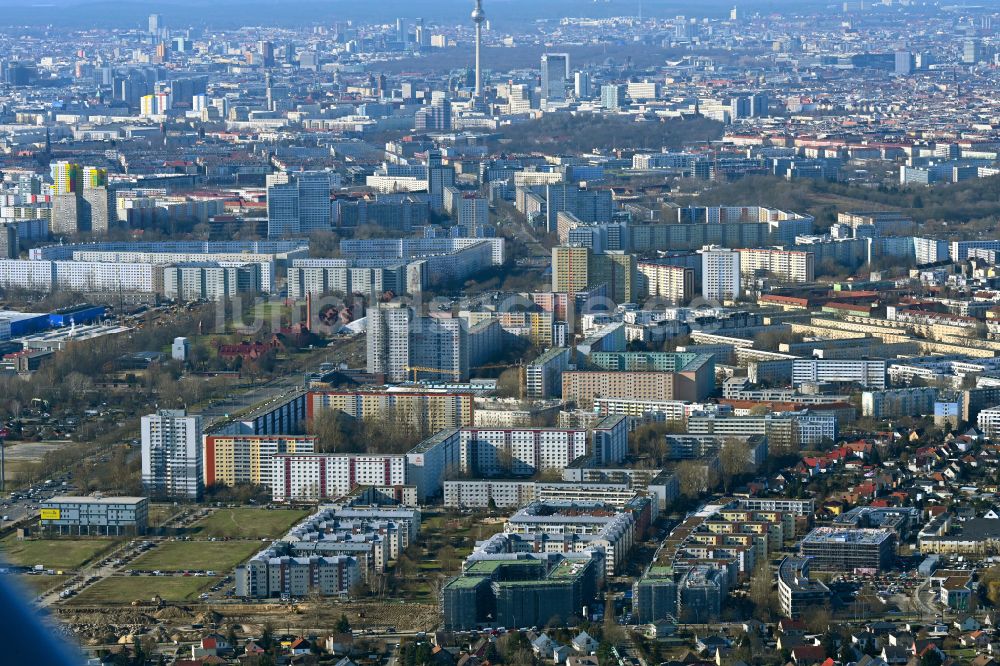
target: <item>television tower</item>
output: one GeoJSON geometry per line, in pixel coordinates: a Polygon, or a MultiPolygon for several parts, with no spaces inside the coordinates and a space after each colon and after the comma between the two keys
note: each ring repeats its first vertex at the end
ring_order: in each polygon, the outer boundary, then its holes
{"type": "Polygon", "coordinates": [[[475,24],[475,83],[474,100],[480,100],[482,95],[481,62],[481,48],[482,24],[485,20],[485,14],[482,8],[482,0],[476,0],[476,5],[471,15],[472,20],[475,24]]]}

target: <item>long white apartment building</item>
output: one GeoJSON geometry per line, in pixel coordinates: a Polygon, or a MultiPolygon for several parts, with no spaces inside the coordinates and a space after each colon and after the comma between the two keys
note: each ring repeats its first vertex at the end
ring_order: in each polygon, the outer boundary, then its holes
{"type": "Polygon", "coordinates": [[[319,295],[337,292],[345,295],[357,293],[368,295],[372,292],[381,293],[387,290],[403,294],[407,289],[407,270],[405,264],[397,263],[382,267],[358,266],[354,261],[343,259],[296,259],[288,269],[287,277],[288,297],[299,301],[307,295],[319,295]]]}
{"type": "Polygon", "coordinates": [[[29,291],[48,292],[59,290],[87,292],[114,291],[155,293],[158,282],[156,272],[151,264],[123,264],[96,262],[10,260],[0,260],[0,288],[24,289],[29,291]]]}
{"type": "Polygon", "coordinates": [[[27,260],[10,259],[0,261],[0,288],[18,288],[36,291],[66,290],[88,292],[163,293],[163,268],[174,264],[213,263],[230,267],[253,265],[259,267],[259,290],[272,293],[277,287],[277,263],[308,255],[308,245],[303,241],[273,242],[217,242],[173,241],[174,242],[98,243],[39,247],[31,249],[27,260]]]}
{"type": "Polygon", "coordinates": [[[195,254],[199,255],[214,254],[258,254],[271,256],[277,260],[289,260],[308,256],[308,241],[304,239],[240,241],[118,241],[42,246],[29,250],[29,260],[60,260],[71,259],[76,252],[150,253],[157,254],[195,254]]]}
{"type": "Polygon", "coordinates": [[[646,278],[647,292],[649,296],[661,298],[672,303],[680,304],[687,303],[693,297],[695,277],[695,273],[692,268],[648,262],[638,262],[637,271],[646,278]]]}
{"type": "Polygon", "coordinates": [[[808,382],[818,383],[831,382],[846,382],[857,383],[863,386],[875,389],[882,389],[886,388],[887,370],[887,362],[883,360],[843,359],[795,359],[792,363],[792,382],[797,385],[808,382]]]}
{"type": "Polygon", "coordinates": [[[362,239],[346,239],[341,241],[340,248],[345,257],[376,257],[409,260],[430,256],[454,253],[484,243],[488,244],[490,248],[489,256],[494,265],[502,265],[506,258],[504,237],[450,238],[441,238],[362,239]]]}
{"type": "Polygon", "coordinates": [[[750,278],[763,274],[771,274],[786,282],[812,282],[815,278],[815,254],[808,252],[763,248],[743,248],[736,250],[739,254],[739,268],[742,278],[750,278]]]}
{"type": "Polygon", "coordinates": [[[658,420],[671,421],[679,421],[696,414],[702,414],[711,412],[724,413],[731,411],[728,406],[706,403],[698,403],[676,400],[667,400],[663,401],[622,398],[594,398],[594,410],[602,415],[623,415],[635,417],[643,417],[652,416],[658,420]]]}
{"type": "Polygon", "coordinates": [[[627,452],[627,420],[621,416],[609,416],[601,421],[591,434],[584,429],[542,428],[463,428],[460,433],[461,443],[461,468],[463,472],[485,477],[504,476],[527,476],[547,470],[561,470],[578,458],[590,458],[601,464],[623,461],[627,452]]]}
{"type": "Polygon", "coordinates": [[[444,506],[451,508],[488,508],[491,504],[498,508],[518,508],[535,501],[549,502],[554,501],[568,502],[591,501],[600,501],[621,509],[640,492],[628,483],[598,483],[542,482],[523,480],[509,480],[491,479],[487,480],[466,480],[446,481],[444,485],[444,506]]]}
{"type": "Polygon", "coordinates": [[[272,485],[272,496],[275,501],[317,501],[345,496],[354,488],[360,485],[397,486],[406,485],[406,458],[402,455],[315,454],[299,453],[273,456],[271,473],[272,485]]]}
{"type": "Polygon", "coordinates": [[[904,361],[896,360],[888,369],[889,378],[893,384],[909,385],[916,379],[932,382],[950,380],[958,387],[963,378],[971,374],[991,373],[1000,370],[1000,358],[981,358],[971,359],[966,356],[929,356],[909,358],[904,361]]]}
{"type": "Polygon", "coordinates": [[[275,501],[317,501],[345,496],[359,486],[395,487],[410,485],[416,487],[418,500],[424,502],[440,493],[446,475],[460,466],[460,439],[458,429],[444,430],[425,440],[405,454],[371,454],[302,453],[275,455],[272,459],[272,496],[275,501]]]}
{"type": "MultiPolygon", "coordinates": [[[[83,265],[146,266],[150,267],[207,262],[234,265],[244,265],[253,264],[259,267],[261,290],[271,293],[277,287],[274,255],[267,255],[243,253],[177,253],[155,252],[78,251],[73,253],[73,261],[68,263],[83,265]]],[[[65,262],[56,262],[61,267],[65,262]]]]}

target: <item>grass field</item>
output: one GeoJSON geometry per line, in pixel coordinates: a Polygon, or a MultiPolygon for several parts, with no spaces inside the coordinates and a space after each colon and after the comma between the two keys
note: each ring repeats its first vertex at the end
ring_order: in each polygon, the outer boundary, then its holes
{"type": "Polygon", "coordinates": [[[236,508],[234,509],[220,509],[193,525],[190,530],[190,534],[202,537],[219,537],[260,539],[265,538],[278,538],[284,535],[290,527],[308,515],[309,511],[286,509],[271,510],[248,508],[236,508]]]}
{"type": "Polygon", "coordinates": [[[171,541],[162,544],[138,557],[132,563],[131,568],[143,570],[181,571],[188,570],[203,570],[228,571],[261,549],[262,543],[250,541],[209,542],[203,541],[171,541]]]}
{"type": "Polygon", "coordinates": [[[148,603],[156,594],[166,601],[185,601],[196,599],[200,593],[219,580],[211,577],[152,576],[128,577],[105,577],[69,600],[70,605],[113,604],[130,603],[136,599],[148,603]]]}
{"type": "Polygon", "coordinates": [[[47,568],[58,569],[76,569],[113,547],[118,541],[114,539],[43,539],[19,541],[12,535],[0,541],[0,556],[6,559],[10,564],[25,566],[43,565],[47,568]]]}
{"type": "Polygon", "coordinates": [[[178,513],[179,509],[170,504],[150,504],[148,520],[149,525],[155,527],[160,526],[169,518],[178,513]]]}
{"type": "Polygon", "coordinates": [[[68,581],[71,575],[29,575],[25,574],[15,576],[14,580],[25,590],[30,593],[39,594],[57,587],[68,581]]]}
{"type": "Polygon", "coordinates": [[[284,304],[284,300],[278,300],[259,303],[249,310],[248,316],[244,317],[244,321],[249,324],[265,321],[270,323],[274,322],[281,323],[283,318],[288,318],[291,313],[291,307],[284,304]]]}

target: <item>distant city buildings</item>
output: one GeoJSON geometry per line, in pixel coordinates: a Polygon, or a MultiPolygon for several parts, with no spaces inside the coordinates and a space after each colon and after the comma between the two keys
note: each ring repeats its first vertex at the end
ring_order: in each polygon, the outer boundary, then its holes
{"type": "Polygon", "coordinates": [[[52,233],[74,235],[87,233],[106,234],[117,219],[108,184],[107,170],[68,162],[57,162],[50,167],[53,181],[52,209],[50,223],[52,233]]]}
{"type": "Polygon", "coordinates": [[[565,53],[544,53],[541,57],[541,98],[547,102],[558,102],[566,99],[566,88],[570,73],[569,55],[565,53]]]}
{"type": "Polygon", "coordinates": [[[331,189],[333,182],[330,173],[323,171],[312,172],[281,172],[268,177],[267,186],[268,238],[278,238],[297,237],[320,231],[329,231],[332,226],[331,189]]]}

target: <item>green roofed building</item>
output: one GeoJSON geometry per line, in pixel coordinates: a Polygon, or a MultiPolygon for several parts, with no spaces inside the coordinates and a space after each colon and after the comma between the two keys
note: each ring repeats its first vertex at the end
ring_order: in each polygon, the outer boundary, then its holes
{"type": "Polygon", "coordinates": [[[674,580],[673,569],[669,566],[652,566],[643,577],[633,584],[633,613],[637,622],[641,624],[645,624],[677,616],[677,586],[674,580]]]}
{"type": "Polygon", "coordinates": [[[548,555],[512,558],[509,554],[491,559],[487,556],[468,562],[462,575],[451,580],[441,592],[445,629],[451,631],[474,629],[483,626],[527,627],[544,625],[556,618],[566,621],[571,617],[583,615],[585,607],[592,605],[599,585],[603,578],[604,564],[602,555],[597,551],[568,555],[548,555]]]}

